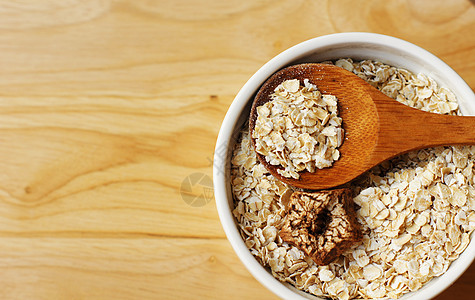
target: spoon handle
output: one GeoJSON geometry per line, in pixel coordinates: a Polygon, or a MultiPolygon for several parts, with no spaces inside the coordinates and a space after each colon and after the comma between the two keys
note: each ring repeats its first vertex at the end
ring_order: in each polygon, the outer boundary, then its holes
{"type": "MultiPolygon", "coordinates": [[[[440,146],[470,144],[475,145],[475,116],[462,116],[442,115],[423,111],[406,106],[402,104],[396,106],[393,99],[391,104],[385,105],[385,101],[378,103],[378,110],[380,117],[386,121],[380,123],[380,132],[386,133],[378,138],[376,155],[394,152],[394,155],[418,149],[440,146]],[[384,108],[388,108],[387,112],[384,108]]],[[[387,154],[383,155],[387,158],[387,154]]]]}

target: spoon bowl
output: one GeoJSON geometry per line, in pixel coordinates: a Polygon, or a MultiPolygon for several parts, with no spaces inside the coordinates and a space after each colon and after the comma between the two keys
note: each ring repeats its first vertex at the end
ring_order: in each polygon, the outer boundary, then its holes
{"type": "MultiPolygon", "coordinates": [[[[307,79],[318,88],[322,94],[328,94],[336,96],[338,100],[338,114],[342,119],[345,132],[345,138],[340,148],[340,157],[330,168],[318,169],[314,172],[302,171],[299,179],[284,177],[276,171],[283,167],[269,164],[263,155],[257,153],[258,159],[273,176],[290,185],[300,188],[310,190],[331,189],[342,185],[351,181],[370,169],[386,160],[410,151],[429,147],[445,145],[475,144],[475,117],[466,117],[435,114],[409,107],[385,95],[356,75],[342,68],[327,64],[306,63],[292,66],[282,69],[270,77],[259,90],[252,104],[249,121],[249,130],[252,136],[257,117],[257,108],[270,100],[270,96],[276,87],[284,81],[290,79],[297,79],[302,82],[307,79]]],[[[255,147],[255,139],[251,140],[255,147]]]]}

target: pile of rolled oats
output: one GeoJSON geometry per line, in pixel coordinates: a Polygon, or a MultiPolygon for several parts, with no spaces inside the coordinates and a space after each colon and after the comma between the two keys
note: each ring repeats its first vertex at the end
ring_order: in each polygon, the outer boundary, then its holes
{"type": "Polygon", "coordinates": [[[310,172],[315,172],[316,168],[320,169],[330,167],[334,161],[338,160],[340,154],[337,149],[342,143],[344,134],[341,125],[342,121],[337,112],[337,100],[335,96],[329,95],[323,95],[318,91],[316,86],[312,84],[306,78],[302,87],[298,79],[285,81],[277,87],[271,96],[272,100],[257,108],[257,117],[252,136],[255,140],[256,151],[265,157],[267,162],[272,165],[280,165],[284,169],[277,169],[278,173],[285,177],[298,179],[300,171],[306,170],[310,172]]]}
{"type": "MultiPolygon", "coordinates": [[[[233,153],[232,164],[232,183],[235,206],[233,213],[241,230],[242,237],[253,255],[277,278],[311,294],[337,299],[372,298],[397,298],[410,291],[415,291],[431,279],[444,273],[452,262],[464,251],[470,240],[470,234],[475,228],[475,181],[474,172],[475,146],[439,147],[412,152],[396,158],[375,168],[351,186],[356,196],[354,200],[358,207],[356,216],[363,230],[363,241],[326,266],[318,266],[299,249],[282,241],[279,235],[292,189],[269,174],[256,158],[248,133],[243,131],[233,153]]],[[[407,71],[372,61],[353,62],[347,58],[334,63],[353,72],[369,82],[388,95],[408,105],[432,112],[451,114],[459,114],[455,96],[445,88],[439,88],[433,80],[421,74],[415,75],[407,71]]]]}

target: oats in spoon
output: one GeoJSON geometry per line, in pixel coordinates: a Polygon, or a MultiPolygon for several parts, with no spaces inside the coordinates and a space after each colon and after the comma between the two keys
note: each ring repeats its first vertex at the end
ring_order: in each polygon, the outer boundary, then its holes
{"type": "Polygon", "coordinates": [[[315,85],[311,84],[308,79],[304,79],[303,87],[298,79],[293,79],[285,81],[275,89],[270,101],[257,108],[257,118],[252,136],[255,140],[256,152],[264,156],[269,164],[283,166],[277,172],[284,177],[297,179],[301,176],[297,173],[303,171],[314,172],[318,169],[330,167],[341,156],[337,149],[343,142],[344,132],[342,128],[342,119],[338,117],[337,98],[331,95],[322,95],[315,85]]]}

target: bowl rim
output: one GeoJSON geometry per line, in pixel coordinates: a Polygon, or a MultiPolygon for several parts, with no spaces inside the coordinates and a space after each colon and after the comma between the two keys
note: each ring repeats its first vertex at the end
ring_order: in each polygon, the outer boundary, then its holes
{"type": "MultiPolygon", "coordinates": [[[[284,299],[315,299],[315,296],[299,291],[292,286],[281,282],[270,274],[256,259],[245,245],[233,216],[227,187],[229,179],[226,174],[229,155],[231,150],[229,146],[240,116],[254,93],[269,76],[290,63],[298,60],[322,48],[342,44],[357,44],[366,43],[384,47],[390,47],[402,53],[409,52],[412,56],[416,56],[430,62],[432,66],[444,72],[444,77],[449,78],[456,85],[460,95],[475,102],[475,95],[470,87],[453,69],[440,59],[428,51],[416,45],[401,39],[381,34],[362,32],[346,32],[320,36],[300,43],[282,52],[270,60],[255,72],[239,91],[230,106],[221,125],[216,144],[213,161],[213,174],[214,192],[217,209],[221,224],[232,247],[242,262],[252,275],[263,285],[278,296],[284,299]]],[[[471,264],[475,257],[475,242],[472,236],[469,245],[451,265],[445,273],[432,279],[417,291],[404,294],[400,299],[429,299],[436,296],[456,281],[471,264]],[[438,283],[427,288],[432,280],[438,283]]]]}

